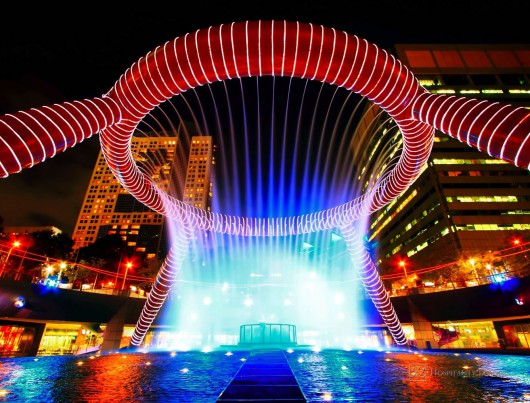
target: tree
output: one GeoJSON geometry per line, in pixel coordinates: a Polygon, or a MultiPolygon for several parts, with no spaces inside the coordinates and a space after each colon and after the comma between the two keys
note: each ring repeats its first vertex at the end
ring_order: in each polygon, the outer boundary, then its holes
{"type": "Polygon", "coordinates": [[[88,265],[88,263],[90,263],[83,260],[78,263],[80,264],[76,266],[74,273],[72,281],[73,285],[73,288],[77,288],[81,289],[82,284],[86,283],[90,277],[91,275],[92,277],[93,272],[87,268],[82,266],[88,265]]]}
{"type": "Polygon", "coordinates": [[[91,258],[87,260],[80,260],[74,272],[73,279],[75,289],[77,287],[81,288],[82,284],[89,283],[93,283],[97,281],[98,273],[94,271],[89,269],[88,267],[101,268],[105,265],[106,261],[104,259],[96,258],[91,258]]]}
{"type": "Polygon", "coordinates": [[[150,291],[162,264],[164,260],[156,259],[152,259],[148,261],[147,266],[139,268],[137,272],[138,276],[147,277],[153,280],[147,280],[139,283],[138,286],[148,292],[150,291]]]}
{"type": "Polygon", "coordinates": [[[73,250],[74,240],[67,235],[62,233],[56,233],[51,230],[44,230],[35,232],[29,234],[33,240],[32,244],[28,247],[28,252],[39,254],[51,258],[67,260],[73,250]]]}
{"type": "Polygon", "coordinates": [[[80,248],[78,254],[78,260],[90,261],[94,259],[101,259],[105,261],[100,267],[110,270],[115,271],[118,269],[119,264],[127,250],[126,244],[123,240],[120,235],[115,234],[111,235],[107,235],[98,239],[94,242],[85,247],[80,248]]]}
{"type": "Polygon", "coordinates": [[[43,262],[46,258],[50,259],[67,261],[73,249],[74,242],[68,235],[61,233],[57,233],[51,230],[44,230],[31,233],[20,234],[17,236],[11,235],[9,242],[17,240],[20,246],[11,254],[10,261],[13,276],[17,279],[21,279],[30,274],[34,277],[40,277],[43,262]]]}
{"type": "Polygon", "coordinates": [[[517,233],[512,233],[504,238],[503,241],[502,255],[501,262],[497,265],[503,267],[504,271],[508,272],[509,277],[525,277],[530,276],[530,231],[521,231],[517,233]]]}

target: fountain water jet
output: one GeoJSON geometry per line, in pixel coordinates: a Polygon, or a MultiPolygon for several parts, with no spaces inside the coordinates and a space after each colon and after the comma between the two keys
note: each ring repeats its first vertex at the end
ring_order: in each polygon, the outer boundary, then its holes
{"type": "MultiPolygon", "coordinates": [[[[213,185],[212,211],[223,211],[239,215],[258,215],[269,217],[324,209],[346,202],[358,194],[355,168],[351,156],[355,152],[352,121],[360,114],[363,99],[343,89],[303,79],[265,77],[238,79],[194,89],[192,94],[182,94],[163,105],[162,119],[151,114],[147,117],[160,127],[147,123],[152,132],[164,132],[166,126],[186,125],[189,134],[212,135],[218,144],[213,185]]],[[[325,231],[311,236],[247,237],[208,233],[209,241],[204,244],[204,231],[197,229],[190,245],[190,253],[180,271],[175,288],[168,297],[161,322],[176,330],[171,334],[164,331],[162,345],[166,348],[188,346],[196,348],[234,343],[240,324],[264,321],[298,324],[299,339],[328,346],[354,346],[362,316],[357,306],[360,281],[349,263],[344,242],[337,232],[325,231]]],[[[178,141],[191,142],[181,136],[178,141]]]]}

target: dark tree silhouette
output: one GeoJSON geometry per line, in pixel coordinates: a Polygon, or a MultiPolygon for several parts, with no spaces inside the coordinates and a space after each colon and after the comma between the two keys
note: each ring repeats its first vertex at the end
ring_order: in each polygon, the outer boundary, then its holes
{"type": "Polygon", "coordinates": [[[56,233],[51,230],[45,230],[32,233],[28,235],[32,238],[32,242],[28,247],[28,252],[39,254],[50,258],[67,260],[72,253],[74,242],[69,235],[61,233],[56,233]]]}
{"type": "Polygon", "coordinates": [[[89,262],[95,259],[101,259],[105,261],[100,267],[110,270],[116,271],[119,265],[119,262],[128,258],[128,256],[126,256],[127,246],[120,235],[114,234],[112,235],[107,235],[98,239],[94,242],[85,247],[80,248],[78,254],[78,261],[82,260],[89,262]]]}

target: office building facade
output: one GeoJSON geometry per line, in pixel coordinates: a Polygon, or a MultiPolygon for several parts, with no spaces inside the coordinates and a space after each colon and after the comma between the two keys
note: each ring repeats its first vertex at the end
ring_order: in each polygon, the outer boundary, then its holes
{"type": "MultiPolygon", "coordinates": [[[[167,253],[169,241],[167,237],[165,217],[149,209],[137,200],[124,189],[113,175],[101,152],[97,159],[73,234],[76,249],[87,246],[103,236],[118,234],[126,242],[128,254],[148,259],[158,258],[163,259],[167,253]]],[[[211,167],[213,160],[213,145],[212,138],[208,136],[192,136],[188,144],[178,144],[178,132],[174,136],[166,132],[133,137],[131,147],[134,158],[140,170],[151,177],[160,189],[173,195],[186,203],[192,204],[197,207],[209,209],[211,197],[211,167]],[[183,155],[187,156],[187,165],[181,161],[183,155]],[[185,151],[179,150],[178,146],[183,147],[185,151]]]]}
{"type": "MultiPolygon", "coordinates": [[[[417,267],[426,267],[484,254],[507,246],[511,238],[521,235],[530,230],[530,176],[528,170],[518,168],[460,142],[440,132],[436,132],[432,153],[420,176],[400,197],[371,216],[368,231],[372,243],[377,243],[378,255],[377,259],[383,273],[394,270],[399,259],[408,258],[417,267]]],[[[451,95],[511,104],[515,106],[530,107],[530,45],[426,45],[396,45],[396,55],[414,74],[424,88],[433,93],[451,95]]],[[[364,190],[391,166],[399,154],[401,136],[395,124],[376,106],[370,105],[358,129],[361,138],[360,145],[369,151],[362,156],[358,178],[364,190]]]]}
{"type": "Polygon", "coordinates": [[[211,201],[213,196],[212,185],[212,170],[215,163],[215,147],[211,136],[193,136],[191,141],[188,161],[184,186],[183,202],[198,208],[211,211],[211,201]]]}

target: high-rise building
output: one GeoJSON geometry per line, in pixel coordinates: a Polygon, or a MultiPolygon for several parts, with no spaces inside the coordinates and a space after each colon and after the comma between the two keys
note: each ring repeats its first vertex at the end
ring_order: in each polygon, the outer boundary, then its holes
{"type": "MultiPolygon", "coordinates": [[[[165,217],[151,210],[138,201],[123,188],[114,176],[100,151],[93,171],[73,234],[75,249],[86,246],[107,235],[119,234],[126,243],[129,253],[149,259],[165,257],[168,247],[165,217]]],[[[214,147],[211,136],[192,136],[189,145],[177,143],[178,135],[172,136],[170,132],[163,133],[150,133],[146,136],[133,136],[131,149],[136,162],[141,171],[152,178],[159,188],[190,204],[200,208],[209,209],[211,198],[211,167],[214,147]],[[186,155],[189,147],[188,168],[179,156],[186,155]],[[183,147],[185,151],[179,150],[178,147],[183,147]]]]}
{"type": "Polygon", "coordinates": [[[212,183],[211,179],[212,175],[212,167],[215,163],[215,147],[211,136],[194,136],[191,141],[184,188],[183,202],[198,208],[211,211],[212,187],[212,183]]]}
{"type": "MultiPolygon", "coordinates": [[[[456,140],[443,133],[437,132],[431,156],[417,180],[398,198],[371,216],[368,230],[371,242],[377,242],[378,261],[382,266],[395,264],[399,258],[408,257],[421,268],[452,261],[461,257],[479,255],[507,246],[510,237],[519,236],[530,229],[530,172],[511,165],[456,140]]],[[[530,45],[396,45],[397,57],[414,73],[422,86],[431,92],[511,104],[515,106],[530,107],[530,45]]],[[[359,165],[361,169],[358,178],[364,188],[393,163],[401,143],[401,136],[395,124],[377,106],[371,105],[357,131],[361,136],[360,145],[368,149],[359,165]]]]}

